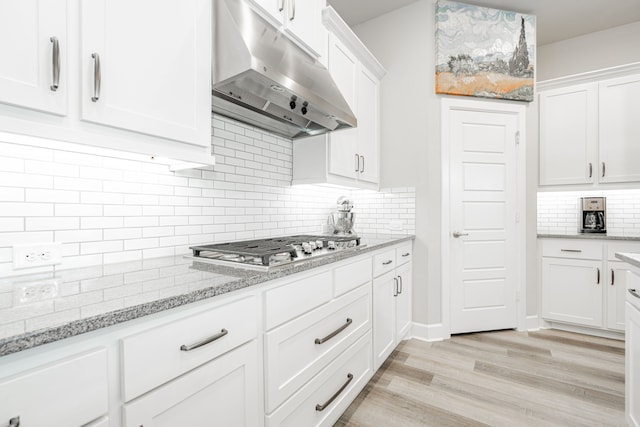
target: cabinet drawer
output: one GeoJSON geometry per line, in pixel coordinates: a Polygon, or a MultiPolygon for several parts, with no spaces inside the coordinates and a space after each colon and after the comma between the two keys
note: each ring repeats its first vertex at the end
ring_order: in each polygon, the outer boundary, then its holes
{"type": "Polygon", "coordinates": [[[601,260],[603,256],[603,243],[596,241],[590,241],[575,239],[568,239],[548,240],[542,240],[542,257],[552,257],[567,258],[582,259],[601,260]]]}
{"type": "Polygon", "coordinates": [[[0,380],[0,419],[4,425],[9,423],[10,419],[19,417],[20,425],[28,427],[75,426],[84,425],[106,414],[108,410],[107,353],[106,349],[100,349],[51,364],[12,378],[0,380]]]}
{"type": "Polygon", "coordinates": [[[615,257],[615,253],[622,252],[622,253],[627,252],[636,253],[640,252],[640,242],[610,242],[607,246],[607,259],[614,261],[621,261],[615,257]]]}
{"type": "Polygon", "coordinates": [[[268,333],[265,338],[266,360],[267,413],[272,411],[314,376],[341,352],[371,327],[371,294],[369,286],[362,286],[338,299],[268,333]]]}
{"type": "Polygon", "coordinates": [[[396,252],[395,256],[398,266],[406,263],[412,260],[412,243],[408,243],[396,248],[396,252]]]}
{"type": "Polygon", "coordinates": [[[130,400],[256,337],[258,304],[254,295],[177,321],[160,326],[126,338],[122,339],[123,383],[125,402],[130,400]],[[221,337],[206,344],[207,340],[216,336],[221,337]],[[223,330],[228,332],[222,337],[223,330]],[[186,349],[192,346],[197,346],[192,349],[186,349]]]}
{"type": "Polygon", "coordinates": [[[334,269],[334,295],[339,296],[371,280],[372,278],[372,260],[370,256],[366,258],[334,269]]]}
{"type": "Polygon", "coordinates": [[[367,333],[306,385],[274,413],[266,417],[266,427],[332,426],[364,387],[372,374],[371,349],[371,333],[367,333]],[[323,408],[317,405],[326,406],[323,408]],[[335,400],[331,400],[335,395],[335,400]]]}
{"type": "Polygon", "coordinates": [[[313,309],[331,300],[333,291],[332,287],[331,272],[328,270],[324,272],[313,276],[296,280],[265,292],[265,329],[269,330],[313,309]]]}
{"type": "Polygon", "coordinates": [[[386,272],[394,269],[396,265],[396,258],[395,260],[396,251],[395,249],[391,249],[384,252],[378,254],[374,256],[374,269],[373,274],[375,278],[386,272]]]}

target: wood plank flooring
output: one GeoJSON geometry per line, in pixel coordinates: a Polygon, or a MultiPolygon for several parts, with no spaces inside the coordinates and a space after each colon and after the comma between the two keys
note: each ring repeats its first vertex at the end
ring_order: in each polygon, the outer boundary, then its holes
{"type": "Polygon", "coordinates": [[[439,427],[494,426],[541,426],[625,426],[624,415],[624,342],[554,330],[523,332],[509,330],[481,333],[457,335],[446,341],[429,343],[416,340],[402,342],[335,425],[339,427],[391,427],[434,426],[439,427]]]}

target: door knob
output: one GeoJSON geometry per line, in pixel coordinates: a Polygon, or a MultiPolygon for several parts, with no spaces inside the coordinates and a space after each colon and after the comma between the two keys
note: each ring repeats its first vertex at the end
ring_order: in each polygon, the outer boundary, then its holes
{"type": "Polygon", "coordinates": [[[466,233],[462,233],[458,231],[454,231],[452,234],[454,238],[458,238],[462,236],[467,236],[470,234],[466,233]]]}

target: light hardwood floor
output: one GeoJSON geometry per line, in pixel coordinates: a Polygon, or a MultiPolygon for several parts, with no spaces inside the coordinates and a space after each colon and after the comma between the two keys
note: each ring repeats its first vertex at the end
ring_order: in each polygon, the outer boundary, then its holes
{"type": "Polygon", "coordinates": [[[625,426],[624,415],[624,342],[554,330],[545,330],[537,332],[518,332],[512,330],[459,335],[445,341],[429,343],[413,340],[402,342],[335,425],[341,427],[389,427],[434,426],[438,427],[497,426],[513,427],[522,426],[625,426]]]}

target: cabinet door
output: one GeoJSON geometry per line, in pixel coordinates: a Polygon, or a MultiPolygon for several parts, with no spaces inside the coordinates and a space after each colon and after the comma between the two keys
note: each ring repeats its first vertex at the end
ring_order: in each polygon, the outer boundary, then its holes
{"type": "Polygon", "coordinates": [[[612,182],[627,182],[640,181],[640,132],[640,123],[637,112],[637,103],[640,98],[640,75],[639,75],[600,82],[599,89],[599,138],[600,174],[599,181],[603,183],[612,182]]]}
{"type": "Polygon", "coordinates": [[[281,25],[285,8],[285,0],[247,0],[251,3],[267,17],[271,20],[274,25],[281,25]]]}
{"type": "Polygon", "coordinates": [[[81,51],[82,83],[82,119],[88,121],[203,146],[210,146],[211,48],[211,6],[208,0],[197,0],[186,2],[179,0],[139,0],[134,2],[123,0],[83,0],[81,18],[82,44],[81,51]]]}
{"type": "Polygon", "coordinates": [[[607,322],[606,327],[610,329],[624,331],[625,325],[625,302],[627,291],[627,276],[629,269],[626,263],[615,261],[608,261],[607,276],[605,282],[607,289],[607,322]]]}
{"type": "Polygon", "coordinates": [[[67,113],[67,59],[68,49],[66,24],[67,5],[65,0],[5,0],[0,3],[0,102],[63,115],[67,113]],[[59,67],[59,80],[57,89],[53,88],[54,78],[54,55],[58,55],[59,67]],[[53,43],[52,38],[57,39],[57,46],[53,43]]]}
{"type": "Polygon", "coordinates": [[[396,289],[396,279],[395,271],[391,271],[373,280],[373,329],[374,369],[377,370],[391,353],[395,347],[396,301],[395,295],[396,289]]]}
{"type": "Polygon", "coordinates": [[[597,83],[590,83],[540,93],[539,99],[540,103],[539,110],[540,115],[539,126],[540,156],[540,185],[552,185],[593,183],[598,170],[595,159],[597,140],[597,116],[598,112],[597,95],[597,83]]]}
{"type": "MultiPolygon", "coordinates": [[[[358,86],[358,61],[351,51],[334,35],[330,33],[329,37],[328,60],[328,69],[333,79],[352,111],[357,115],[357,107],[356,103],[358,86]]],[[[356,153],[357,137],[360,127],[360,120],[358,116],[358,127],[332,132],[328,135],[329,145],[329,158],[328,173],[355,179],[359,168],[359,160],[356,153]]]]}
{"type": "Polygon", "coordinates": [[[396,299],[396,343],[404,338],[409,331],[411,323],[411,313],[412,269],[412,263],[410,262],[404,264],[396,270],[397,277],[399,281],[396,299]]]}
{"type": "Polygon", "coordinates": [[[358,179],[377,184],[379,181],[379,161],[378,157],[379,149],[379,96],[378,92],[379,84],[378,80],[365,68],[361,66],[358,81],[358,145],[357,149],[361,159],[360,173],[358,179]]]}
{"type": "Polygon", "coordinates": [[[206,427],[214,425],[246,427],[259,425],[263,414],[262,407],[259,403],[258,393],[259,385],[257,369],[258,355],[256,342],[253,341],[212,361],[164,385],[124,406],[124,427],[173,427],[177,426],[206,427]]]}
{"type": "Polygon", "coordinates": [[[625,359],[625,395],[626,403],[625,408],[627,424],[632,427],[640,427],[640,310],[627,301],[626,306],[625,359]]]}
{"type": "Polygon", "coordinates": [[[285,30],[300,42],[314,54],[318,57],[323,50],[322,47],[322,11],[326,5],[326,1],[320,0],[286,0],[284,23],[285,30]]]}
{"type": "Polygon", "coordinates": [[[542,258],[542,314],[544,319],[566,322],[588,326],[603,327],[603,287],[607,283],[602,270],[602,263],[598,261],[552,258],[542,258]]]}

